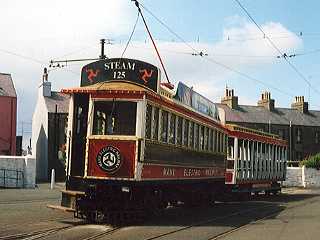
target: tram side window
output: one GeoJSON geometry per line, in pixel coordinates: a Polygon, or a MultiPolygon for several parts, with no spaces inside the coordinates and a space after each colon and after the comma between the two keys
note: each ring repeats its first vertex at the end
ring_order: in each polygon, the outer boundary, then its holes
{"type": "Polygon", "coordinates": [[[209,127],[208,132],[207,146],[207,150],[209,151],[212,151],[211,147],[212,135],[212,131],[209,127]]]}
{"type": "Polygon", "coordinates": [[[112,101],[104,102],[100,101],[94,103],[94,108],[93,131],[93,135],[135,135],[136,131],[136,112],[137,104],[134,102],[120,102],[112,101]]]}
{"type": "Polygon", "coordinates": [[[76,129],[76,134],[80,134],[81,132],[81,128],[82,124],[81,123],[85,120],[84,118],[83,109],[80,105],[77,109],[76,114],[77,114],[76,116],[77,120],[76,129]]]}
{"type": "Polygon", "coordinates": [[[167,142],[168,130],[168,112],[166,111],[162,111],[161,114],[161,133],[160,140],[163,142],[167,142]]]}
{"type": "Polygon", "coordinates": [[[177,141],[176,141],[178,145],[181,145],[182,143],[182,119],[179,115],[177,118],[177,141]]]}
{"type": "Polygon", "coordinates": [[[227,157],[230,159],[234,159],[234,153],[233,149],[234,145],[234,138],[230,137],[229,139],[228,137],[228,144],[227,157]]]}
{"type": "Polygon", "coordinates": [[[194,123],[192,122],[190,122],[189,127],[189,147],[194,148],[194,123]]]}
{"type": "Polygon", "coordinates": [[[186,120],[185,118],[184,123],[184,127],[183,132],[184,130],[183,139],[183,145],[187,147],[188,145],[189,128],[189,120],[186,120]]]}
{"type": "Polygon", "coordinates": [[[210,129],[210,135],[211,137],[209,143],[209,151],[214,152],[214,146],[213,148],[214,140],[214,130],[212,129],[210,129]]]}
{"type": "Polygon", "coordinates": [[[204,127],[204,150],[207,151],[208,151],[208,143],[209,135],[208,137],[209,132],[207,131],[210,130],[206,127],[204,127]]]}
{"type": "Polygon", "coordinates": [[[147,139],[151,139],[151,130],[152,114],[152,106],[149,104],[147,104],[146,115],[146,137],[147,139]]]}
{"type": "Polygon", "coordinates": [[[170,114],[170,120],[169,135],[169,143],[170,143],[174,144],[175,142],[175,130],[176,116],[174,114],[170,114]]]}
{"type": "Polygon", "coordinates": [[[195,149],[199,149],[199,125],[195,123],[194,126],[194,147],[195,149]]]}
{"type": "Polygon", "coordinates": [[[217,149],[216,147],[217,152],[220,152],[221,142],[220,132],[217,131],[217,140],[216,138],[217,142],[217,149]]]}
{"type": "Polygon", "coordinates": [[[159,108],[155,107],[154,108],[154,113],[152,117],[153,117],[152,122],[153,122],[152,135],[152,139],[154,140],[158,140],[158,136],[159,122],[159,108]]]}
{"type": "Polygon", "coordinates": [[[199,129],[199,149],[202,150],[204,149],[204,126],[201,126],[200,124],[199,129]]]}

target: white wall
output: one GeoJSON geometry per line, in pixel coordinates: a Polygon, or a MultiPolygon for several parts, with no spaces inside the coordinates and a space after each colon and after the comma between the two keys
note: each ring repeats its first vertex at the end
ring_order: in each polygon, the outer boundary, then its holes
{"type": "Polygon", "coordinates": [[[286,177],[286,181],[283,182],[283,186],[292,187],[301,187],[303,186],[302,181],[302,168],[298,167],[287,167],[286,177]]]}
{"type": "Polygon", "coordinates": [[[48,180],[48,112],[43,95],[43,90],[41,85],[38,90],[38,97],[32,120],[32,155],[36,161],[36,180],[48,180]]]}
{"type": "Polygon", "coordinates": [[[296,167],[287,167],[287,170],[286,181],[283,182],[283,186],[294,187],[320,187],[320,170],[312,169],[314,168],[296,167]]]}
{"type": "Polygon", "coordinates": [[[30,188],[35,188],[36,168],[36,162],[34,158],[31,158],[33,157],[29,155],[27,156],[0,156],[0,186],[3,187],[9,187],[30,188]],[[22,175],[19,175],[19,179],[18,181],[15,179],[17,175],[17,171],[19,171],[23,172],[23,178],[22,180],[22,175]],[[2,169],[6,169],[6,177],[13,178],[11,179],[6,179],[5,183],[4,181],[4,172],[2,169]],[[8,170],[12,170],[13,171],[8,171],[8,170]]]}

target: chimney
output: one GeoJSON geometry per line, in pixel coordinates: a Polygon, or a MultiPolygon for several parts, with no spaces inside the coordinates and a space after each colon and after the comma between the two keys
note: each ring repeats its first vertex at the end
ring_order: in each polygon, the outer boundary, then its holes
{"type": "Polygon", "coordinates": [[[264,107],[265,108],[269,110],[270,111],[274,111],[275,107],[275,103],[274,99],[271,99],[271,93],[266,91],[261,94],[261,98],[258,102],[258,106],[264,107]]]}
{"type": "Polygon", "coordinates": [[[231,89],[226,88],[225,91],[225,96],[221,99],[221,103],[224,104],[228,105],[229,108],[233,109],[237,109],[238,107],[238,97],[236,96],[234,96],[234,91],[235,90],[231,89]]]}
{"type": "Polygon", "coordinates": [[[47,68],[44,68],[43,78],[42,81],[42,85],[41,83],[40,88],[41,94],[45,97],[51,97],[51,82],[48,81],[48,75],[47,68]]]}
{"type": "Polygon", "coordinates": [[[295,102],[291,104],[291,108],[294,109],[295,109],[301,112],[302,113],[308,113],[308,102],[305,102],[304,100],[304,96],[296,96],[295,98],[295,102]]]}

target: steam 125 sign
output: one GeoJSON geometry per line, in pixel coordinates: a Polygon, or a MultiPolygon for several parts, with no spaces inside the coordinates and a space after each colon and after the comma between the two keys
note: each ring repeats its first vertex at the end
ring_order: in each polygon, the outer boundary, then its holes
{"type": "Polygon", "coordinates": [[[111,58],[113,59],[98,60],[100,61],[93,62],[87,65],[82,68],[81,77],[81,86],[86,86],[101,82],[117,80],[129,81],[143,85],[157,92],[159,83],[159,71],[157,67],[151,64],[141,61],[132,59],[120,58],[111,58]]]}

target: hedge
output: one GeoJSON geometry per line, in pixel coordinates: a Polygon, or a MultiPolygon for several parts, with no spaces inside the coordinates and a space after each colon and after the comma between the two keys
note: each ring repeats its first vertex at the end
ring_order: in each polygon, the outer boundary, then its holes
{"type": "Polygon", "coordinates": [[[311,168],[320,169],[320,153],[317,154],[312,156],[311,156],[303,160],[299,163],[299,166],[304,166],[308,168],[311,168]]]}

